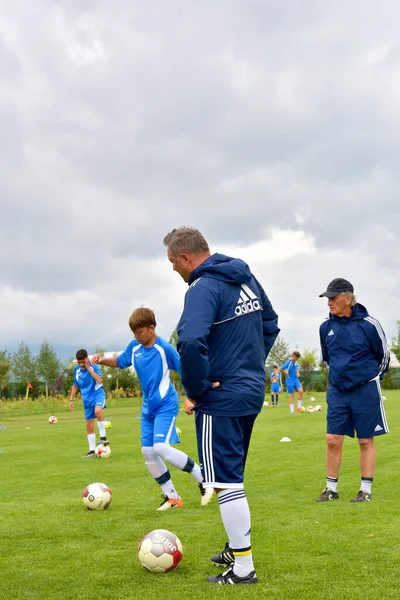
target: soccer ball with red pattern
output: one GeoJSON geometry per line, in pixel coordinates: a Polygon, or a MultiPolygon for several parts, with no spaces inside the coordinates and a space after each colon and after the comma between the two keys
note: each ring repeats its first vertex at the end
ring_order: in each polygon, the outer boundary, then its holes
{"type": "Polygon", "coordinates": [[[57,423],[57,417],[55,416],[50,416],[49,419],[49,424],[53,424],[57,423]]]}
{"type": "Polygon", "coordinates": [[[95,453],[98,458],[107,458],[109,457],[111,453],[111,449],[109,445],[107,445],[99,444],[95,449],[95,453]]]}
{"type": "Polygon", "coordinates": [[[107,485],[103,483],[98,482],[90,484],[86,487],[82,495],[83,502],[89,510],[98,510],[107,509],[111,503],[112,497],[111,491],[107,485]]]}
{"type": "Polygon", "coordinates": [[[144,536],[139,545],[138,552],[139,560],[144,568],[153,573],[165,573],[175,570],[182,560],[183,552],[183,548],[179,539],[176,535],[169,531],[161,529],[156,529],[144,536]]]}

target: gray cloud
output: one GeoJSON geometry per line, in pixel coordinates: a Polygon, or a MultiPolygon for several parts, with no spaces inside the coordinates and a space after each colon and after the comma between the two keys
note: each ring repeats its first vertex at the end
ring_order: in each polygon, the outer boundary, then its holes
{"type": "Polygon", "coordinates": [[[391,290],[381,315],[378,301],[375,313],[393,333],[397,308],[399,255],[397,233],[400,229],[398,205],[399,174],[398,111],[400,88],[397,84],[400,53],[397,28],[400,6],[388,0],[378,7],[375,2],[339,1],[330,6],[316,1],[296,2],[232,1],[193,3],[178,1],[151,3],[101,0],[87,4],[75,1],[26,3],[0,3],[0,72],[2,91],[0,102],[0,202],[3,217],[0,229],[0,308],[9,316],[5,344],[23,336],[28,342],[46,337],[69,342],[85,336],[93,343],[121,344],[126,337],[126,316],[136,303],[145,303],[157,309],[162,334],[167,335],[177,322],[185,288],[164,261],[163,235],[177,225],[190,224],[202,229],[215,249],[237,247],[239,252],[282,231],[302,232],[312,243],[311,255],[293,250],[288,259],[276,257],[271,274],[267,256],[261,273],[286,326],[283,335],[299,345],[316,345],[315,326],[325,312],[313,295],[340,272],[356,279],[365,298],[378,298],[377,289],[391,290]]]}

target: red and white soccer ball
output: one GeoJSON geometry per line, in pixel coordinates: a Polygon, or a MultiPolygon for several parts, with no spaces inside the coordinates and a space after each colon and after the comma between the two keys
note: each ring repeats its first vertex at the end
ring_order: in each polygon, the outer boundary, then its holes
{"type": "Polygon", "coordinates": [[[311,414],[315,412],[315,410],[314,406],[310,405],[307,407],[307,411],[310,415],[311,414]]]}
{"type": "Polygon", "coordinates": [[[139,544],[138,553],[139,560],[144,568],[153,573],[165,573],[175,570],[181,562],[183,555],[183,547],[178,537],[173,533],[169,531],[161,529],[156,529],[145,535],[139,544]]]}
{"type": "Polygon", "coordinates": [[[98,510],[107,509],[111,503],[112,499],[112,495],[111,491],[107,485],[103,483],[97,482],[91,484],[87,486],[83,492],[82,496],[83,502],[89,510],[98,510]]]}
{"type": "Polygon", "coordinates": [[[53,424],[57,423],[57,417],[55,416],[50,416],[49,419],[49,424],[53,424]]]}
{"type": "Polygon", "coordinates": [[[316,405],[315,407],[315,411],[319,412],[322,411],[322,406],[320,405],[316,405]]]}
{"type": "Polygon", "coordinates": [[[109,457],[111,453],[111,449],[109,445],[105,445],[101,444],[95,448],[95,453],[98,458],[107,458],[109,457]]]}

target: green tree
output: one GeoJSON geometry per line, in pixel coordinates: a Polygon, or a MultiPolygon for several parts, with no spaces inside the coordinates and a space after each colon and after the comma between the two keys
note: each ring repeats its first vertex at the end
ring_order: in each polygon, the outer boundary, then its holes
{"type": "Polygon", "coordinates": [[[312,384],[312,375],[317,366],[318,362],[317,354],[318,354],[317,350],[307,349],[301,352],[301,355],[298,361],[300,368],[303,388],[311,389],[312,384]]]}
{"type": "Polygon", "coordinates": [[[9,382],[9,376],[11,365],[10,358],[6,351],[0,351],[0,393],[2,393],[7,386],[9,382]]]}
{"type": "Polygon", "coordinates": [[[14,378],[21,384],[21,388],[26,386],[29,380],[33,387],[32,393],[36,396],[39,392],[39,383],[36,358],[34,357],[29,348],[24,342],[21,342],[18,351],[12,354],[11,363],[11,370],[14,378]]]}
{"type": "MultiPolygon", "coordinates": [[[[185,392],[182,384],[180,375],[175,371],[171,371],[170,373],[170,377],[173,384],[179,395],[183,395],[185,392]]],[[[176,328],[172,333],[169,339],[169,343],[176,349],[177,348],[178,336],[176,328]]]]}
{"type": "Polygon", "coordinates": [[[395,337],[393,337],[390,345],[390,349],[395,355],[398,361],[400,361],[400,320],[397,320],[396,323],[397,329],[397,333],[395,337]]]}
{"type": "Polygon", "coordinates": [[[48,397],[48,393],[49,383],[53,388],[60,374],[62,367],[59,359],[54,348],[45,339],[40,348],[38,357],[36,358],[38,376],[45,382],[46,396],[46,400],[48,397]]]}
{"type": "Polygon", "coordinates": [[[289,344],[280,336],[278,336],[270,352],[266,362],[267,369],[271,372],[275,363],[279,366],[287,360],[291,353],[289,344]]]}

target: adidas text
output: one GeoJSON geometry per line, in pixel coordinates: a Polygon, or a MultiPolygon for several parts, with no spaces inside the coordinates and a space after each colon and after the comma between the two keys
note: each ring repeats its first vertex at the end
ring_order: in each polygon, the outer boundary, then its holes
{"type": "Polygon", "coordinates": [[[241,304],[236,306],[235,310],[235,314],[238,316],[244,314],[245,314],[256,311],[261,310],[260,304],[258,300],[256,299],[254,300],[250,300],[241,304]]]}

